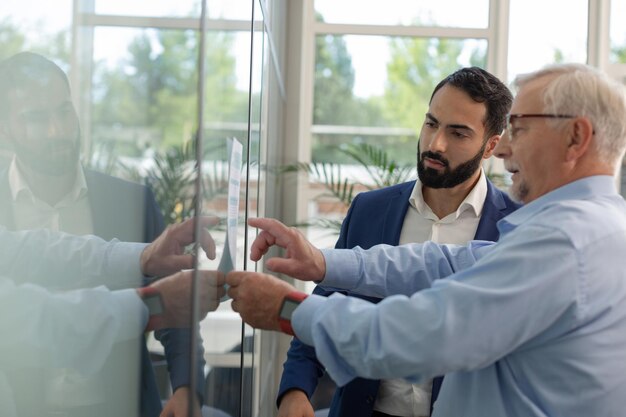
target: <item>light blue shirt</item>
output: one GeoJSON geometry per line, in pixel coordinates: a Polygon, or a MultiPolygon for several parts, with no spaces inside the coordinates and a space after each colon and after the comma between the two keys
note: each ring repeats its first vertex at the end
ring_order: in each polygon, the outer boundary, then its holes
{"type": "Polygon", "coordinates": [[[611,176],[595,176],[571,183],[539,198],[498,222],[500,240],[497,244],[475,241],[465,246],[438,245],[429,243],[395,247],[380,245],[368,250],[324,250],[327,272],[323,285],[387,298],[377,305],[335,293],[330,297],[309,296],[294,313],[293,324],[297,336],[305,343],[315,346],[317,356],[337,383],[342,386],[355,377],[379,378],[402,377],[415,382],[438,375],[446,374],[433,417],[536,416],[598,417],[623,416],[626,397],[626,203],[617,193],[611,176]]]}
{"type": "Polygon", "coordinates": [[[134,410],[136,401],[133,393],[139,383],[139,366],[129,366],[139,362],[139,342],[148,317],[147,309],[133,288],[141,285],[140,253],[148,245],[139,243],[107,242],[94,236],[76,236],[45,230],[10,232],[0,226],[0,357],[0,401],[3,417],[15,417],[29,412],[17,409],[26,404],[34,404],[34,408],[49,407],[48,411],[77,404],[87,405],[101,401],[102,394],[94,389],[107,384],[126,384],[123,398],[116,393],[112,401],[124,401],[127,395],[132,399],[128,406],[134,410]],[[16,382],[15,375],[35,372],[44,381],[43,388],[34,394],[32,387],[16,382]],[[112,382],[106,378],[120,373],[112,370],[109,359],[113,351],[115,355],[126,355],[127,361],[113,365],[118,368],[125,366],[126,380],[112,382]],[[81,394],[66,398],[67,381],[81,381],[74,386],[81,394]]]}
{"type": "Polygon", "coordinates": [[[5,369],[36,366],[61,367],[71,365],[91,373],[100,367],[115,342],[138,338],[147,320],[147,310],[134,289],[141,284],[140,254],[147,244],[114,241],[106,242],[94,236],[76,236],[45,230],[10,232],[0,226],[0,320],[0,373],[5,369]],[[56,291],[82,287],[96,287],[67,291],[56,291]]]}

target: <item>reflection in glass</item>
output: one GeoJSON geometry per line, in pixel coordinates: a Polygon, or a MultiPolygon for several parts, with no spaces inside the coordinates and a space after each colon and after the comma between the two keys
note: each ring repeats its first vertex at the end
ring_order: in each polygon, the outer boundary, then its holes
{"type": "MultiPolygon", "coordinates": [[[[213,181],[221,168],[224,175],[228,159],[227,140],[232,139],[241,143],[243,151],[240,178],[239,205],[236,209],[237,217],[235,268],[241,270],[249,269],[247,247],[250,231],[244,222],[248,215],[256,216],[258,212],[258,188],[260,162],[259,158],[261,133],[262,91],[264,60],[263,31],[253,33],[207,33],[207,37],[221,36],[211,43],[207,41],[207,68],[204,142],[201,161],[207,181],[213,181]]],[[[201,323],[207,362],[205,402],[210,407],[225,412],[231,416],[252,416],[255,408],[254,387],[254,361],[255,347],[253,330],[242,323],[239,317],[230,307],[230,301],[225,301],[201,323]],[[212,331],[216,326],[220,327],[218,332],[212,331]]],[[[204,212],[219,216],[224,226],[221,230],[216,230],[217,256],[216,261],[202,260],[201,268],[216,269],[224,255],[229,198],[226,188],[222,193],[211,195],[204,192],[202,205],[204,212]]],[[[247,20],[252,16],[251,2],[247,2],[237,9],[238,13],[248,12],[247,20]]],[[[234,8],[227,2],[213,2],[214,7],[222,4],[224,12],[234,8]]],[[[256,21],[263,18],[257,4],[254,13],[256,21]]]]}
{"type": "MultiPolygon", "coordinates": [[[[218,216],[224,220],[221,225],[211,231],[218,248],[216,261],[201,258],[201,269],[217,269],[225,242],[228,183],[228,154],[227,139],[235,138],[244,145],[244,167],[248,162],[248,115],[250,52],[250,33],[208,31],[206,35],[205,118],[203,149],[197,156],[194,142],[196,125],[198,33],[194,31],[140,29],[96,28],[94,54],[100,59],[94,75],[93,132],[94,163],[101,167],[113,166],[122,175],[130,175],[152,186],[168,224],[193,216],[196,198],[202,198],[203,213],[218,216]],[[202,194],[197,196],[194,187],[196,163],[203,163],[202,194]],[[110,39],[120,39],[115,49],[110,46],[110,39]]],[[[240,359],[241,355],[242,323],[227,301],[200,323],[204,355],[207,364],[202,380],[204,403],[232,415],[238,415],[241,387],[240,359]]],[[[245,187],[250,186],[248,177],[242,176],[241,211],[237,244],[237,269],[243,269],[245,256],[243,211],[248,203],[255,206],[256,198],[245,201],[245,187]]],[[[255,80],[252,87],[252,105],[251,152],[258,154],[260,83],[255,80]]],[[[255,59],[260,61],[262,54],[262,37],[255,40],[255,59]]],[[[151,351],[161,354],[160,346],[153,340],[150,345],[151,351]]],[[[261,66],[255,62],[252,68],[261,70],[261,66]]],[[[251,336],[251,328],[244,333],[251,336]]]]}
{"type": "Polygon", "coordinates": [[[51,58],[58,59],[64,64],[63,68],[67,71],[69,62],[71,44],[72,0],[56,0],[52,2],[42,2],[38,0],[23,0],[19,1],[3,1],[0,10],[0,60],[24,50],[32,50],[40,52],[51,58]]]}
{"type": "Polygon", "coordinates": [[[315,7],[319,20],[331,23],[382,25],[409,25],[470,28],[484,28],[488,27],[489,0],[473,0],[469,1],[447,0],[434,2],[426,0],[387,0],[381,8],[381,3],[375,0],[344,0],[340,1],[326,0],[315,0],[315,7]],[[454,13],[449,12],[454,9],[454,13]]]}
{"type": "MultiPolygon", "coordinates": [[[[36,231],[42,229],[79,235],[96,235],[108,240],[115,238],[125,241],[144,242],[152,241],[163,229],[163,220],[151,192],[145,187],[93,171],[80,162],[81,127],[72,99],[69,81],[64,71],[56,64],[40,54],[22,52],[2,62],[0,90],[4,99],[1,114],[3,138],[10,143],[13,155],[8,166],[0,175],[0,192],[2,200],[0,224],[10,230],[36,231]]],[[[148,392],[141,391],[140,386],[154,388],[152,400],[159,401],[146,348],[139,326],[131,338],[119,340],[107,328],[74,330],[71,319],[72,305],[67,303],[67,318],[59,316],[60,322],[54,324],[62,341],[46,347],[51,354],[36,350],[38,343],[28,339],[23,342],[23,353],[13,357],[14,365],[0,370],[5,386],[10,386],[18,415],[46,415],[50,412],[71,416],[80,415],[104,416],[110,414],[130,416],[150,401],[148,392]],[[59,351],[71,352],[81,346],[91,346],[91,350],[74,356],[68,360],[60,360],[54,355],[59,351]],[[99,335],[110,340],[98,341],[99,335]],[[143,370],[150,373],[142,377],[143,370]]],[[[99,270],[71,280],[72,267],[59,273],[46,270],[40,272],[38,285],[72,297],[70,290],[106,285],[109,290],[140,287],[142,281],[119,275],[116,281],[103,279],[99,270]]],[[[47,331],[41,325],[46,319],[26,317],[37,338],[45,341],[47,331]]],[[[46,263],[55,260],[34,256],[32,261],[46,263]]],[[[56,309],[43,305],[42,311],[63,311],[60,304],[56,309]]],[[[68,250],[67,258],[81,255],[68,250]]],[[[16,284],[24,284],[15,276],[10,276],[16,284]]]]}

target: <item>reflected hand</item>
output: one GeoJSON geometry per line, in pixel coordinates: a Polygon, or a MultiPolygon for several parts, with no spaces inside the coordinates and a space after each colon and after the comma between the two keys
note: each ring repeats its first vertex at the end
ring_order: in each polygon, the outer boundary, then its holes
{"type": "MultiPolygon", "coordinates": [[[[159,417],[189,417],[189,387],[185,386],[181,386],[176,390],[168,401],[159,417]]],[[[200,402],[195,401],[193,417],[201,417],[200,402]]]]}
{"type": "Polygon", "coordinates": [[[287,250],[284,258],[271,258],[265,262],[265,266],[271,271],[285,274],[304,281],[318,281],[324,278],[326,270],[325,260],[320,250],[307,241],[301,232],[295,228],[287,226],[276,220],[267,218],[252,218],[247,221],[250,226],[262,229],[252,244],[250,259],[257,262],[274,244],[287,250]]]}
{"type": "Polygon", "coordinates": [[[231,306],[234,311],[240,314],[243,321],[254,327],[259,329],[281,331],[278,319],[280,307],[285,296],[296,289],[286,282],[272,276],[263,273],[232,271],[226,277],[226,282],[230,287],[227,294],[233,299],[231,306]]]}
{"type": "Polygon", "coordinates": [[[279,408],[277,417],[314,417],[314,410],[306,394],[302,391],[295,389],[289,391],[282,397],[279,408]]]}
{"type": "Polygon", "coordinates": [[[207,227],[216,225],[220,219],[216,217],[203,216],[198,218],[201,224],[201,236],[196,241],[194,218],[188,219],[183,222],[171,225],[147,247],[142,252],[140,261],[142,273],[148,276],[165,276],[174,273],[183,269],[190,269],[194,267],[194,258],[192,254],[185,253],[185,247],[197,241],[210,259],[215,259],[215,243],[207,229],[207,227]]]}
{"type": "MultiPolygon", "coordinates": [[[[193,271],[187,269],[153,283],[149,286],[157,288],[162,297],[164,308],[163,314],[155,317],[155,329],[162,328],[170,328],[191,327],[192,321],[192,293],[193,271]]],[[[199,271],[197,286],[200,320],[207,316],[209,311],[213,311],[219,306],[220,300],[226,293],[224,286],[225,278],[224,274],[218,271],[199,271]]]]}

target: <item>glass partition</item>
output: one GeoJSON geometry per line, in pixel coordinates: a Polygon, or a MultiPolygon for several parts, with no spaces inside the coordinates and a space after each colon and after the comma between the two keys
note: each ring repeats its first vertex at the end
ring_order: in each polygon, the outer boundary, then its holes
{"type": "MultiPolygon", "coordinates": [[[[248,261],[248,248],[256,232],[246,226],[246,217],[258,216],[263,162],[261,157],[264,123],[264,77],[268,65],[262,3],[244,0],[206,2],[206,25],[200,21],[203,2],[125,2],[92,0],[77,2],[21,2],[0,11],[0,59],[1,87],[0,118],[1,225],[20,234],[3,232],[17,243],[3,255],[0,295],[4,306],[23,305],[11,323],[3,319],[1,329],[15,330],[16,337],[0,343],[0,402],[6,416],[159,416],[162,410],[193,401],[202,406],[202,416],[250,416],[258,414],[258,350],[253,329],[243,324],[226,299],[196,325],[152,330],[158,318],[144,329],[150,311],[160,318],[175,295],[162,285],[172,280],[187,290],[183,305],[193,306],[192,279],[212,270],[255,269],[248,261]],[[151,242],[169,225],[179,224],[199,213],[217,219],[209,230],[216,247],[215,260],[198,252],[198,275],[187,269],[170,278],[171,270],[139,271],[138,258],[143,247],[119,242],[151,242]],[[162,295],[156,297],[142,288],[157,283],[162,295]]],[[[184,249],[191,256],[197,247],[191,245],[184,249]]]]}
{"type": "MultiPolygon", "coordinates": [[[[298,158],[342,168],[341,178],[356,178],[364,190],[373,180],[351,158],[364,156],[369,144],[383,148],[407,175],[414,175],[416,132],[435,82],[463,65],[489,66],[488,21],[494,0],[423,2],[392,0],[382,13],[377,2],[317,0],[307,4],[318,16],[300,31],[286,25],[296,2],[285,0],[196,0],[143,2],[134,0],[23,0],[5,3],[0,10],[0,301],[0,331],[0,403],[3,417],[58,416],[154,416],[191,401],[201,407],[202,417],[274,416],[277,387],[289,338],[274,332],[258,332],[243,324],[226,298],[201,320],[161,321],[177,298],[181,311],[194,305],[193,280],[214,270],[255,270],[258,266],[249,260],[249,248],[257,231],[246,226],[247,218],[266,215],[284,216],[304,194],[311,219],[318,217],[331,221],[308,231],[321,246],[332,246],[346,207],[323,195],[323,176],[333,174],[321,169],[311,191],[295,189],[281,177],[286,164],[298,158]],[[140,262],[142,250],[170,225],[178,225],[198,214],[214,218],[207,229],[217,250],[212,260],[192,244],[178,249],[187,261],[173,268],[140,262]],[[286,121],[289,106],[305,110],[286,121]],[[292,43],[294,33],[312,42],[292,43]],[[145,287],[156,286],[160,296],[145,287]]],[[[547,42],[533,42],[533,32],[541,33],[547,8],[510,0],[509,76],[540,64],[561,60],[586,61],[587,0],[557,2],[568,14],[568,23],[547,42]],[[541,16],[526,11],[543,8],[541,16]]],[[[624,0],[612,0],[610,64],[619,65],[620,34],[616,31],[624,0]]],[[[312,400],[316,408],[326,408],[331,397],[320,390],[312,400]]]]}

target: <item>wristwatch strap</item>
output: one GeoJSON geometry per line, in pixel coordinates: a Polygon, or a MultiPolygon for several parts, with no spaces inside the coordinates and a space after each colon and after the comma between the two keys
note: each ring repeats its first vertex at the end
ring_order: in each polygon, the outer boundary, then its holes
{"type": "Polygon", "coordinates": [[[294,303],[298,305],[305,299],[308,297],[308,294],[301,292],[297,291],[293,291],[288,293],[283,300],[279,313],[279,325],[282,331],[290,335],[295,336],[295,334],[291,324],[291,313],[294,308],[294,303]]]}
{"type": "Polygon", "coordinates": [[[158,322],[161,318],[160,316],[163,311],[163,304],[160,292],[154,287],[147,286],[136,289],[138,290],[139,295],[144,303],[148,309],[149,313],[149,317],[148,322],[146,326],[145,331],[150,331],[155,329],[158,322]]]}

